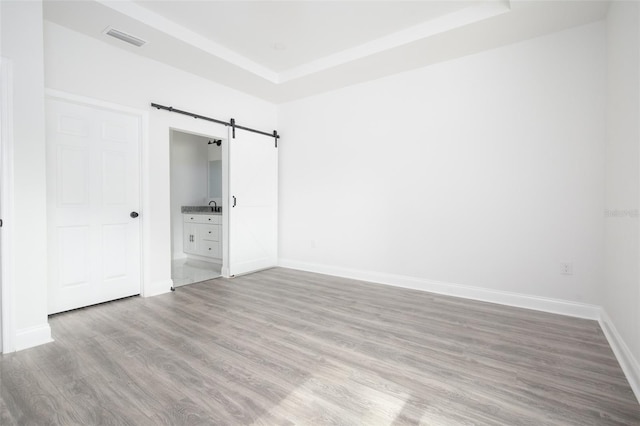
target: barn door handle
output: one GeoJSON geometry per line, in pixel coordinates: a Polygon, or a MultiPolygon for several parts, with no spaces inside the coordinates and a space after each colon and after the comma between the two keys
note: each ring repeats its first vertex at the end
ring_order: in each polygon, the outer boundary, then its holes
{"type": "Polygon", "coordinates": [[[134,211],[130,213],[130,217],[132,218],[136,218],[140,215],[136,212],[134,211]]]}
{"type": "Polygon", "coordinates": [[[236,203],[237,201],[235,196],[232,196],[233,200],[233,204],[232,207],[235,207],[236,205],[236,203]]]}

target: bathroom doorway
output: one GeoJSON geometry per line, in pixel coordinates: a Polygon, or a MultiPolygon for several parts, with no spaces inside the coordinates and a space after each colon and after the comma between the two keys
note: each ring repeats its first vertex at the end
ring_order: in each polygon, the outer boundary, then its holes
{"type": "Polygon", "coordinates": [[[220,277],[223,263],[222,239],[223,235],[223,217],[226,208],[223,204],[222,182],[223,158],[222,149],[226,139],[214,136],[208,136],[190,133],[182,130],[170,129],[170,176],[172,264],[171,273],[174,288],[220,277]]]}

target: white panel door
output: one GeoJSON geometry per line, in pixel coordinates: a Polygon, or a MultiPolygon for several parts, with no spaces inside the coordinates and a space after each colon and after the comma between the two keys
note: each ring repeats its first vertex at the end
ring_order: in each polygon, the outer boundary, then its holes
{"type": "Polygon", "coordinates": [[[138,294],[141,287],[140,219],[136,217],[140,203],[140,119],[132,115],[56,100],[47,100],[47,172],[49,279],[49,314],[55,313],[138,294]]]}
{"type": "Polygon", "coordinates": [[[277,262],[277,193],[278,155],[273,138],[237,129],[235,138],[229,138],[229,199],[227,203],[229,219],[229,275],[238,275],[276,266],[277,262]]]}

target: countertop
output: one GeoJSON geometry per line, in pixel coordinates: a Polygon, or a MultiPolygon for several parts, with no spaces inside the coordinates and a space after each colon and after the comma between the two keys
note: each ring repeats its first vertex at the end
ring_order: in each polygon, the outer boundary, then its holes
{"type": "Polygon", "coordinates": [[[221,210],[216,212],[212,211],[213,206],[181,206],[181,213],[197,214],[212,215],[220,215],[222,214],[221,210]]]}

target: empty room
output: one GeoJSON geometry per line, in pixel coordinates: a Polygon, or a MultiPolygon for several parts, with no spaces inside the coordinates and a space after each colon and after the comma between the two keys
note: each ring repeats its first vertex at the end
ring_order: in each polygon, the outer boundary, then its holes
{"type": "Polygon", "coordinates": [[[0,425],[640,425],[640,1],[554,1],[501,0],[383,1],[0,0],[0,425]]]}

